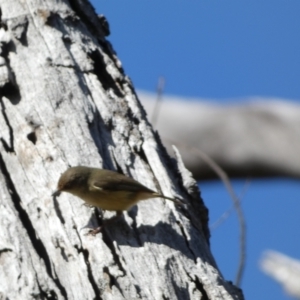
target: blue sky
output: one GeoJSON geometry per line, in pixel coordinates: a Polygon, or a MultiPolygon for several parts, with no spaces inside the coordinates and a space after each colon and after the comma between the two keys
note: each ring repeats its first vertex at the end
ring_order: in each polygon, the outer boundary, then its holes
{"type": "Polygon", "coordinates": [[[299,15],[300,5],[299,0],[276,1],[234,1],[168,0],[159,1],[155,0],[111,0],[98,2],[97,11],[106,15],[109,21],[112,33],[109,38],[122,61],[126,71],[133,80],[136,87],[140,89],[154,90],[158,76],[164,76],[167,82],[166,87],[166,92],[178,95],[215,98],[223,98],[253,95],[282,97],[294,99],[299,99],[300,87],[297,80],[300,76],[300,45],[298,36],[300,27],[299,15]]]}
{"type": "MultiPolygon", "coordinates": [[[[122,62],[126,73],[130,76],[136,89],[154,92],[159,76],[164,76],[166,81],[165,93],[180,96],[206,98],[221,102],[225,102],[234,98],[239,101],[248,96],[263,96],[289,99],[300,102],[300,37],[300,0],[267,0],[263,1],[213,0],[208,1],[200,0],[112,0],[100,1],[92,0],[98,14],[105,14],[110,24],[112,34],[108,37],[122,62]]],[[[248,233],[247,245],[248,255],[245,275],[242,284],[246,299],[264,300],[268,299],[277,300],[290,299],[282,291],[278,284],[259,271],[258,262],[264,250],[272,249],[300,259],[300,247],[299,234],[300,186],[297,180],[277,179],[275,180],[252,180],[243,200],[243,206],[246,217],[248,233]]],[[[228,280],[234,280],[238,254],[238,231],[236,215],[232,214],[228,220],[212,232],[212,250],[223,273],[228,280]]],[[[231,202],[221,182],[215,181],[200,184],[204,200],[210,211],[210,218],[212,222],[231,206],[231,202]]],[[[233,183],[237,193],[243,191],[244,180],[235,180],[233,183]]]]}

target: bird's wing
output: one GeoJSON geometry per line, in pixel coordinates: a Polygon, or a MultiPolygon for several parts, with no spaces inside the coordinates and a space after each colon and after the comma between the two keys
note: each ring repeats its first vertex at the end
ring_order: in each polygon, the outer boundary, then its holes
{"type": "Polygon", "coordinates": [[[138,192],[146,192],[153,193],[155,192],[146,187],[133,179],[129,177],[125,177],[124,175],[113,173],[112,175],[109,171],[104,178],[100,178],[93,181],[92,184],[93,187],[99,190],[100,188],[103,192],[108,191],[119,191],[138,192]]]}
{"type": "Polygon", "coordinates": [[[129,177],[125,177],[124,175],[115,173],[115,171],[113,174],[108,170],[104,177],[105,178],[99,178],[91,183],[92,189],[95,189],[104,193],[112,192],[125,191],[128,193],[145,193],[153,196],[154,197],[158,197],[167,199],[172,201],[181,206],[184,205],[185,201],[180,199],[167,197],[148,188],[143,185],[135,180],[129,177]]]}

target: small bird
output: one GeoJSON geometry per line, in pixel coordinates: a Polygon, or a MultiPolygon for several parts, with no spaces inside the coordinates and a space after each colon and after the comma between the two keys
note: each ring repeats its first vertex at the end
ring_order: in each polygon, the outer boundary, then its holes
{"type": "MultiPolygon", "coordinates": [[[[89,205],[98,207],[104,210],[114,211],[118,212],[116,216],[106,221],[105,224],[110,223],[122,215],[122,211],[128,210],[135,205],[139,201],[157,197],[167,199],[172,201],[178,205],[183,205],[182,200],[175,199],[165,196],[146,187],[137,181],[131,178],[116,172],[108,170],[88,167],[84,166],[76,166],[68,169],[62,174],[58,182],[57,189],[52,195],[55,196],[59,196],[61,192],[68,192],[82,199],[89,205]]],[[[94,235],[101,231],[102,227],[98,227],[89,233],[94,235]]]]}

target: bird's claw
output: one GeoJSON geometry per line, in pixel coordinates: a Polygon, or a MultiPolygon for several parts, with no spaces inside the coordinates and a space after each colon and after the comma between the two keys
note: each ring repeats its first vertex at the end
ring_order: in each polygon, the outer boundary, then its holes
{"type": "Polygon", "coordinates": [[[94,236],[98,234],[98,233],[102,231],[102,226],[99,226],[99,227],[91,229],[90,229],[86,235],[90,235],[94,236]]]}

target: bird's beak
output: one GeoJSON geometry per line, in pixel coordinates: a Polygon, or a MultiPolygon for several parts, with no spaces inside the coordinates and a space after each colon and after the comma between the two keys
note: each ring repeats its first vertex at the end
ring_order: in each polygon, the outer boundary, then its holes
{"type": "Polygon", "coordinates": [[[52,194],[53,197],[58,197],[60,195],[61,191],[60,190],[57,190],[53,193],[52,194]]]}

